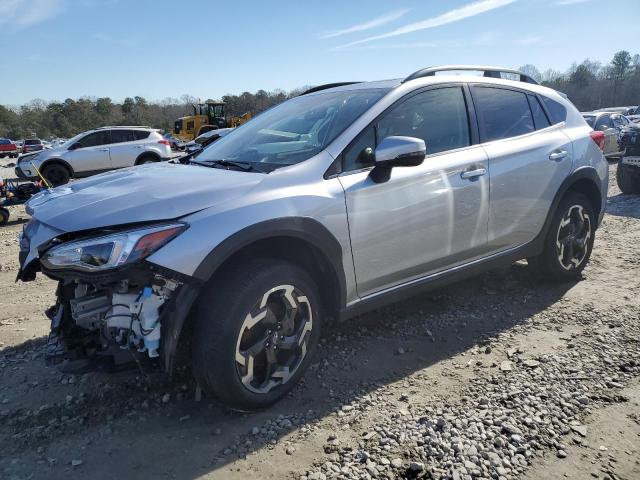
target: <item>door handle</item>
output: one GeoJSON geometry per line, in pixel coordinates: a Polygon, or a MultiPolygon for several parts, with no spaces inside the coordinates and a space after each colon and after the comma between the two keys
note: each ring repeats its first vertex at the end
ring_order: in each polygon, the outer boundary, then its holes
{"type": "Polygon", "coordinates": [[[479,177],[485,175],[488,171],[484,168],[478,168],[476,169],[463,171],[460,175],[462,179],[471,179],[479,177]]]}
{"type": "Polygon", "coordinates": [[[563,151],[552,152],[549,156],[549,160],[556,161],[561,160],[566,157],[568,155],[567,151],[561,150],[563,151]]]}
{"type": "Polygon", "coordinates": [[[143,146],[141,145],[137,145],[135,146],[134,147],[134,148],[139,149],[143,148],[143,146]]]}
{"type": "Polygon", "coordinates": [[[109,150],[109,148],[104,148],[99,150],[104,152],[106,151],[107,153],[109,150]]]}

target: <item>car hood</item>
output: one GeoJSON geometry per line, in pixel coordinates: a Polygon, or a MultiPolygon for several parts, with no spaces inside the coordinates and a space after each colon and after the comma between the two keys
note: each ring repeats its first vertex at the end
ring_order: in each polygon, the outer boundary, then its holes
{"type": "Polygon", "coordinates": [[[27,212],[39,221],[59,230],[68,232],[135,223],[175,219],[235,198],[246,193],[264,178],[264,174],[217,169],[199,166],[164,163],[159,163],[113,171],[39,193],[27,202],[27,212]]]}

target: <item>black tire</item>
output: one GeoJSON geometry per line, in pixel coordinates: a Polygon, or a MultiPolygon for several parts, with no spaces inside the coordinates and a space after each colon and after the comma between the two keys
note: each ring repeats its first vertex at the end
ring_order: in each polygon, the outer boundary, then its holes
{"type": "Polygon", "coordinates": [[[617,167],[616,176],[616,180],[619,187],[623,194],[640,194],[640,168],[625,164],[619,163],[617,167]]]}
{"type": "Polygon", "coordinates": [[[306,271],[288,262],[271,259],[257,259],[228,270],[219,282],[214,282],[204,291],[198,306],[193,333],[192,352],[193,372],[201,387],[232,409],[246,411],[261,409],[273,404],[287,394],[296,384],[308,366],[319,340],[322,315],[321,300],[315,283],[306,271]],[[286,321],[279,322],[277,312],[279,302],[290,304],[284,288],[272,290],[284,286],[294,288],[289,295],[298,304],[291,321],[292,329],[288,332],[282,326],[286,321]],[[269,353],[279,358],[288,359],[293,368],[291,373],[267,375],[269,353]],[[289,347],[264,348],[270,341],[280,342],[291,332],[289,347]],[[243,350],[243,345],[263,348],[257,355],[243,356],[252,349],[243,350]],[[253,390],[265,384],[270,389],[260,392],[253,390]],[[267,308],[258,308],[265,297],[267,301],[267,308]],[[245,361],[244,365],[237,360],[238,356],[245,361]],[[262,320],[254,321],[262,315],[262,320]],[[243,377],[248,386],[243,383],[243,377]]]}
{"type": "Polygon", "coordinates": [[[595,231],[597,220],[593,207],[585,195],[575,192],[568,192],[558,206],[544,241],[544,250],[539,256],[527,258],[528,264],[541,279],[562,282],[571,281],[581,278],[581,274],[588,262],[591,254],[595,237],[595,231]],[[581,216],[584,224],[582,228],[573,227],[576,232],[571,233],[574,218],[581,216]],[[575,258],[572,262],[569,256],[575,252],[575,258]],[[561,226],[566,220],[570,220],[569,224],[561,226]],[[565,246],[570,244],[571,251],[568,247],[565,254],[565,246]],[[588,227],[588,234],[584,232],[588,227]]]}
{"type": "Polygon", "coordinates": [[[147,164],[156,163],[159,161],[158,157],[157,157],[153,155],[145,155],[141,157],[137,161],[136,165],[142,165],[147,164]]]}
{"type": "Polygon", "coordinates": [[[47,181],[51,186],[57,186],[65,184],[69,182],[71,176],[69,170],[65,166],[58,163],[54,163],[47,166],[43,169],[42,174],[47,181]]]}
{"type": "Polygon", "coordinates": [[[8,209],[1,207],[0,208],[0,226],[6,225],[8,222],[10,217],[10,213],[8,209]]]}

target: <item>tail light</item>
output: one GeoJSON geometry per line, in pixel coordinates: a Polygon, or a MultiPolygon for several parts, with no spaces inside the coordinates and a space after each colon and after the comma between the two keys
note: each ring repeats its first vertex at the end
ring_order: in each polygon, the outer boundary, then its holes
{"type": "Polygon", "coordinates": [[[170,146],[170,142],[168,140],[164,139],[160,140],[159,139],[158,143],[161,144],[165,145],[170,146]]]}
{"type": "Polygon", "coordinates": [[[604,151],[605,141],[605,136],[604,132],[600,131],[594,131],[590,132],[591,139],[594,141],[601,151],[604,151]]]}

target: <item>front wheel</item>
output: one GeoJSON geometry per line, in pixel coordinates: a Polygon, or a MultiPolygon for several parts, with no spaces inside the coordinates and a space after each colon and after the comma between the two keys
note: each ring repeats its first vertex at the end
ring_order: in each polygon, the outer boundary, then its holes
{"type": "Polygon", "coordinates": [[[203,294],[199,304],[193,339],[193,371],[202,388],[215,396],[230,408],[240,410],[253,410],[267,407],[283,397],[294,387],[307,367],[319,340],[322,312],[318,288],[306,271],[288,262],[264,259],[242,264],[224,276],[224,281],[214,283],[203,294]]]}
{"type": "Polygon", "coordinates": [[[70,174],[68,169],[62,165],[58,164],[53,164],[45,167],[45,168],[42,172],[42,174],[49,184],[55,187],[61,185],[68,183],[70,179],[70,174]]]}
{"type": "Polygon", "coordinates": [[[616,178],[618,186],[623,194],[640,194],[640,168],[633,166],[620,163],[617,165],[616,178]]]}
{"type": "Polygon", "coordinates": [[[589,259],[591,254],[595,236],[596,218],[591,204],[587,197],[577,192],[571,192],[563,198],[556,211],[545,239],[543,252],[539,255],[528,259],[528,263],[542,278],[557,281],[567,281],[579,279],[589,259]]]}

